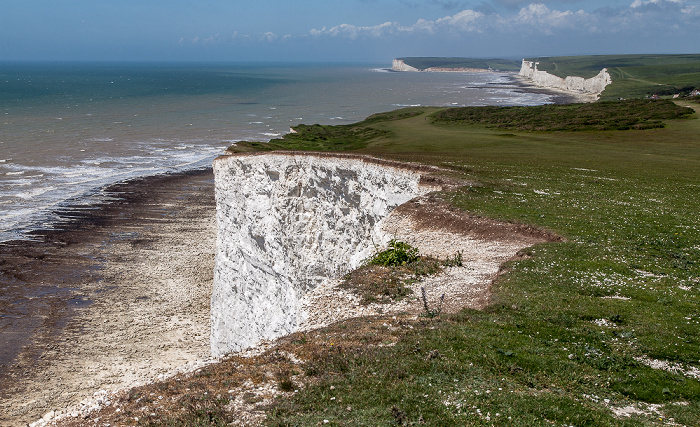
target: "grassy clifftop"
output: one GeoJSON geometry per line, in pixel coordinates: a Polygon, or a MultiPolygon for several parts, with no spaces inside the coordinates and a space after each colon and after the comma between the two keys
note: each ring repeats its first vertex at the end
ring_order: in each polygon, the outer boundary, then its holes
{"type": "MultiPolygon", "coordinates": [[[[503,130],[490,124],[434,121],[445,109],[411,109],[411,115],[397,120],[376,121],[366,125],[388,133],[367,144],[362,151],[400,159],[426,162],[451,168],[458,176],[480,184],[441,195],[456,207],[481,215],[530,224],[556,231],[567,238],[567,242],[542,244],[529,250],[526,259],[512,262],[494,286],[492,304],[484,311],[466,310],[458,315],[424,321],[402,331],[395,347],[359,346],[339,341],[340,347],[314,359],[314,377],[305,389],[278,402],[270,414],[275,425],[308,425],[327,419],[338,425],[389,424],[468,425],[642,425],[673,423],[695,426],[700,418],[700,381],[695,373],[700,367],[700,281],[700,226],[696,176],[700,170],[700,123],[695,112],[690,119],[664,119],[665,127],[643,130],[541,131],[503,130]]],[[[605,114],[625,116],[625,107],[605,114]]]]}
{"type": "MultiPolygon", "coordinates": [[[[598,74],[602,68],[607,68],[612,78],[612,84],[608,85],[600,98],[604,100],[615,100],[621,98],[643,98],[655,95],[662,96],[670,96],[678,93],[686,95],[696,89],[700,89],[700,54],[648,55],[607,55],[525,58],[530,61],[538,62],[538,69],[560,77],[575,76],[590,78],[598,74]]],[[[406,64],[422,70],[432,67],[445,68],[466,68],[489,69],[504,71],[518,71],[521,65],[520,61],[504,59],[454,58],[429,57],[407,57],[401,58],[406,64]]]]}
{"type": "Polygon", "coordinates": [[[421,70],[433,67],[442,68],[464,68],[491,69],[503,71],[518,71],[521,65],[520,61],[513,60],[492,58],[486,59],[482,58],[438,57],[406,57],[397,59],[403,60],[406,64],[421,70]]]}
{"type": "Polygon", "coordinates": [[[418,116],[424,116],[424,120],[434,124],[453,125],[471,125],[494,129],[522,131],[550,132],[559,131],[573,132],[652,129],[665,127],[668,120],[688,118],[694,114],[694,110],[667,100],[629,100],[624,102],[614,101],[593,103],[520,107],[499,107],[493,106],[440,108],[426,116],[426,108],[409,108],[375,114],[358,123],[346,125],[299,125],[294,127],[294,132],[266,143],[241,141],[231,146],[228,151],[236,153],[255,151],[290,150],[332,151],[348,151],[365,149],[377,141],[393,139],[395,135],[388,123],[398,122],[418,116]]]}
{"type": "MultiPolygon", "coordinates": [[[[676,110],[670,102],[648,104],[686,113],[658,118],[664,125],[649,128],[530,130],[518,127],[527,117],[513,116],[507,129],[498,126],[500,120],[463,121],[463,111],[440,108],[413,108],[375,115],[363,122],[343,127],[302,128],[292,138],[273,141],[265,148],[345,150],[442,166],[454,176],[476,184],[439,194],[442,200],[476,215],[527,224],[557,232],[565,241],[535,245],[508,264],[492,288],[493,295],[487,308],[412,320],[385,317],[348,320],[317,331],[288,337],[279,348],[254,359],[234,357],[223,363],[202,369],[192,376],[150,385],[130,392],[116,421],[131,424],[136,416],[143,425],[224,425],[235,420],[231,390],[241,384],[275,384],[282,394],[270,401],[245,393],[239,400],[267,416],[266,425],[577,425],[596,426],[697,425],[700,418],[700,221],[697,177],[700,172],[700,105],[687,100],[676,110]]],[[[570,109],[597,108],[612,122],[636,108],[633,103],[619,103],[613,111],[603,104],[559,106],[545,113],[550,123],[567,122],[570,109]]]]}

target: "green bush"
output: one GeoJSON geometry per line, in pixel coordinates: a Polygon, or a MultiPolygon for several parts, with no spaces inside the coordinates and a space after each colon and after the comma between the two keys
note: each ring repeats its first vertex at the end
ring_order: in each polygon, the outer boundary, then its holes
{"type": "Polygon", "coordinates": [[[528,107],[503,107],[495,106],[473,107],[456,107],[442,110],[432,115],[434,122],[442,124],[481,124],[489,128],[528,131],[569,131],[591,131],[643,129],[663,128],[665,125],[663,121],[690,117],[694,112],[691,108],[679,106],[669,100],[628,100],[564,105],[547,105],[528,107]]]}
{"type": "Polygon", "coordinates": [[[369,265],[376,265],[389,267],[392,266],[401,266],[413,263],[418,259],[418,249],[406,243],[392,239],[389,243],[389,248],[383,251],[376,253],[368,262],[369,265]]]}

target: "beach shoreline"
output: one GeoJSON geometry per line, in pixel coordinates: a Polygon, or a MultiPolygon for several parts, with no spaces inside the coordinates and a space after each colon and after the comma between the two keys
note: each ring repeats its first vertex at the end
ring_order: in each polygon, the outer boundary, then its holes
{"type": "MultiPolygon", "coordinates": [[[[71,407],[100,390],[113,390],[130,387],[176,373],[188,364],[196,364],[209,359],[209,307],[213,269],[215,232],[215,213],[213,172],[208,169],[174,174],[152,176],[111,185],[109,191],[116,199],[92,210],[80,212],[60,229],[35,233],[34,240],[3,244],[3,288],[15,285],[14,301],[23,302],[26,310],[35,310],[31,328],[19,331],[12,342],[16,349],[14,360],[3,365],[0,382],[0,425],[28,425],[48,412],[71,407]]],[[[3,318],[17,306],[11,302],[0,307],[3,318]]]]}

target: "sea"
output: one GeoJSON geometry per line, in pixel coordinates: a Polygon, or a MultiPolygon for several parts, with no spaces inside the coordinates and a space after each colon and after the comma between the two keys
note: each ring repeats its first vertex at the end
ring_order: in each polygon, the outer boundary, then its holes
{"type": "Polygon", "coordinates": [[[283,136],[296,124],[346,124],[360,120],[374,113],[410,106],[429,106],[538,105],[553,102],[553,95],[524,90],[507,73],[418,73],[392,72],[379,64],[362,64],[140,63],[20,63],[0,62],[0,241],[29,239],[33,231],[54,227],[57,221],[56,212],[70,207],[95,205],[110,196],[101,190],[111,184],[140,177],[205,168],[229,146],[239,141],[265,141],[283,136]]]}

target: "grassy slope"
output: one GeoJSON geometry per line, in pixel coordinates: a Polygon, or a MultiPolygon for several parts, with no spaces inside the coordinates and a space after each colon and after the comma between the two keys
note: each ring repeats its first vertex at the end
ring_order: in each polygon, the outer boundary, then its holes
{"type": "Polygon", "coordinates": [[[667,95],[694,88],[700,88],[700,55],[601,55],[593,56],[530,58],[539,62],[538,69],[563,77],[569,76],[594,77],[602,68],[607,68],[612,78],[612,84],[608,86],[602,95],[602,99],[616,99],[621,97],[632,98],[639,98],[654,94],[667,95]]]}
{"type": "Polygon", "coordinates": [[[362,356],[343,354],[343,372],[321,375],[320,381],[272,410],[272,424],[309,425],[325,418],[339,425],[371,425],[424,420],[430,425],[485,424],[646,425],[674,419],[681,424],[696,425],[700,418],[700,381],[681,374],[652,369],[636,360],[643,357],[678,363],[687,369],[700,367],[700,304],[700,226],[697,176],[700,172],[700,120],[673,121],[667,128],[639,131],[504,133],[478,126],[434,125],[425,115],[373,125],[392,134],[364,148],[367,153],[452,167],[463,177],[482,185],[443,195],[455,205],[475,213],[549,228],[563,234],[569,241],[532,247],[530,259],[513,263],[495,286],[493,304],[484,312],[469,311],[405,333],[396,346],[362,356]],[[661,404],[658,414],[617,419],[606,407],[605,398],[614,406],[661,404]],[[433,360],[426,359],[427,350],[437,350],[441,356],[433,360]],[[329,402],[330,393],[346,403],[329,402]],[[346,404],[362,410],[344,411],[346,404]]]}
{"type": "MultiPolygon", "coordinates": [[[[350,130],[361,141],[346,138],[332,130],[313,129],[310,145],[318,149],[352,148],[359,152],[450,167],[456,175],[479,184],[441,195],[445,200],[472,213],[549,228],[566,237],[566,242],[544,244],[528,249],[529,258],[511,262],[494,286],[492,303],[483,311],[465,310],[455,315],[415,320],[388,318],[349,320],[324,329],[283,339],[279,349],[305,360],[301,366],[293,364],[280,351],[258,359],[234,358],[201,370],[196,374],[130,391],[123,410],[113,420],[116,424],[169,425],[225,425],[231,420],[228,389],[249,381],[258,384],[273,375],[281,389],[290,391],[267,407],[267,425],[368,425],[573,425],[580,426],[700,424],[700,381],[682,373],[653,369],[640,362],[645,358],[666,361],[687,370],[700,368],[700,198],[696,197],[700,188],[700,119],[670,120],[665,128],[620,131],[532,132],[488,128],[481,124],[434,124],[431,114],[443,109],[418,108],[378,115],[350,130]],[[610,409],[631,406],[646,413],[617,418],[610,409]]],[[[301,134],[290,141],[273,141],[274,148],[304,148],[301,134]]],[[[251,404],[261,400],[248,392],[243,400],[251,404]]]]}

